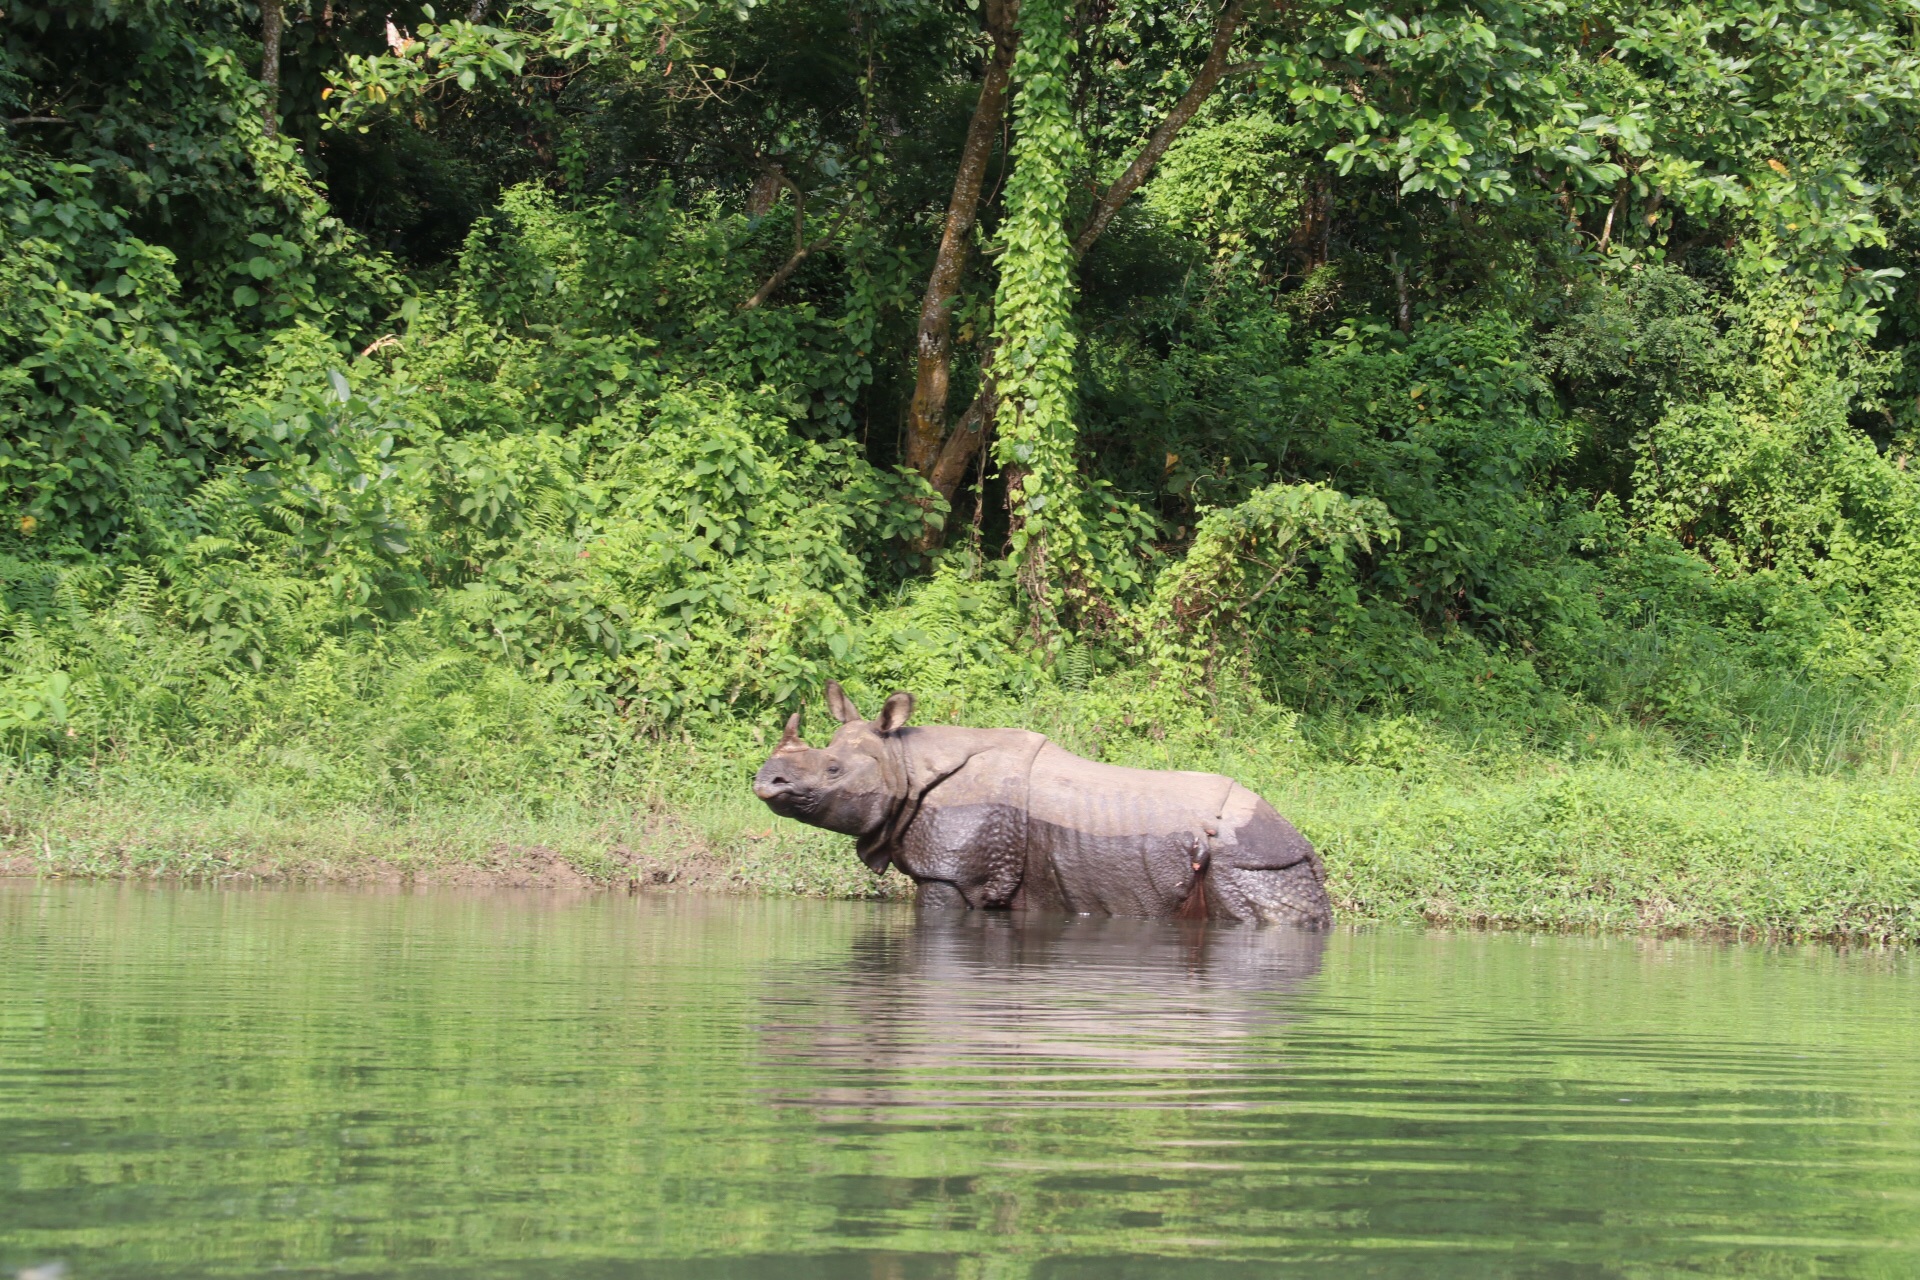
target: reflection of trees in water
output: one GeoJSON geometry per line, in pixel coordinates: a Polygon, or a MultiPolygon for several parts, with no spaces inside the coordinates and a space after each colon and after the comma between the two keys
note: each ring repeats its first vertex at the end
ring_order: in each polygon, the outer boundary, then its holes
{"type": "Polygon", "coordinates": [[[783,1101],[856,1113],[901,1108],[1204,1108],[1236,1105],[1235,1079],[1257,1060],[1271,1071],[1271,1049],[1263,1036],[1287,1020],[1292,995],[1319,971],[1326,935],[1214,923],[928,911],[875,924],[856,937],[844,964],[780,979],[769,995],[763,1045],[775,1064],[790,1066],[806,1087],[781,1094],[783,1101]]]}

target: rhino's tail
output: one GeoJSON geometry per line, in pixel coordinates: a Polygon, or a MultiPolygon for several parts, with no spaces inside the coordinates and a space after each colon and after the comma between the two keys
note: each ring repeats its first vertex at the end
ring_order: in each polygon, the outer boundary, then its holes
{"type": "Polygon", "coordinates": [[[1193,879],[1192,886],[1188,894],[1176,910],[1173,918],[1184,920],[1204,920],[1208,918],[1209,912],[1207,893],[1207,877],[1203,874],[1196,874],[1193,879]]]}
{"type": "Polygon", "coordinates": [[[1212,857],[1212,842],[1217,833],[1217,826],[1210,822],[1204,826],[1205,837],[1194,839],[1189,854],[1192,881],[1187,895],[1174,912],[1174,919],[1205,920],[1209,914],[1207,886],[1212,857]]]}

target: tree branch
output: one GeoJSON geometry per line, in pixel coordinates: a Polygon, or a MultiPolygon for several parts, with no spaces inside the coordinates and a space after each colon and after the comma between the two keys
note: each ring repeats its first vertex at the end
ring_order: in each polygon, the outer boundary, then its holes
{"type": "Polygon", "coordinates": [[[766,278],[766,282],[738,307],[743,311],[750,311],[780,291],[780,286],[792,278],[794,273],[800,269],[808,254],[828,242],[828,236],[821,237],[794,250],[792,256],[780,265],[780,270],[766,278]]]}
{"type": "Polygon", "coordinates": [[[804,198],[798,187],[782,175],[780,182],[794,193],[796,204],[794,228],[794,248],[790,256],[756,292],[739,306],[738,310],[743,312],[755,309],[763,304],[787,282],[808,256],[830,242],[846,219],[850,206],[844,206],[836,215],[822,235],[808,243],[804,238],[804,198]]]}
{"type": "MultiPolygon", "coordinates": [[[[941,444],[937,458],[928,476],[929,484],[949,503],[949,511],[971,463],[978,456],[982,467],[981,482],[984,486],[985,443],[997,404],[990,369],[983,368],[981,385],[973,401],[941,444]]],[[[949,529],[928,526],[912,545],[919,552],[935,551],[943,544],[949,529]]],[[[976,533],[981,513],[976,503],[976,533]]]]}
{"type": "MultiPolygon", "coordinates": [[[[1101,198],[1072,246],[1076,259],[1083,257],[1128,199],[1145,182],[1178,133],[1192,118],[1228,72],[1227,58],[1245,15],[1246,0],[1229,0],[1216,23],[1212,48],[1189,88],[1149,138],[1133,161],[1101,198]]],[[[1253,64],[1235,64],[1247,68],[1253,64]]]]}
{"type": "Polygon", "coordinates": [[[984,445],[986,424],[992,420],[997,404],[991,370],[983,370],[981,387],[973,401],[942,446],[929,478],[931,484],[940,494],[951,502],[965,476],[968,467],[973,457],[984,445]]]}
{"type": "Polygon", "coordinates": [[[1610,243],[1616,217],[1624,210],[1629,188],[1629,180],[1623,177],[1617,184],[1615,198],[1608,210],[1597,246],[1599,252],[1606,252],[1610,243]]]}
{"type": "Polygon", "coordinates": [[[786,261],[752,296],[740,304],[739,310],[743,312],[757,308],[763,304],[786,283],[810,254],[827,243],[831,237],[830,233],[810,243],[799,246],[786,261]]]}

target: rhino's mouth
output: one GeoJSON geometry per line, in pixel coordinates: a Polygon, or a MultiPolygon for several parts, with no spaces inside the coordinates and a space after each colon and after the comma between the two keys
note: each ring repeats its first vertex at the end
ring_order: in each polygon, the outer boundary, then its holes
{"type": "Polygon", "coordinates": [[[783,780],[756,779],[753,789],[756,795],[777,815],[792,818],[805,818],[817,807],[817,797],[807,792],[798,790],[783,780]]]}

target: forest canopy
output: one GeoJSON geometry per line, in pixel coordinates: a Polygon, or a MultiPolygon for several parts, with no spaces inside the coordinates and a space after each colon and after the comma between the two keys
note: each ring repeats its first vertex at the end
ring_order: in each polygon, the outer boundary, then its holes
{"type": "Polygon", "coordinates": [[[395,707],[390,762],[534,735],[562,757],[798,705],[835,674],[859,691],[906,685],[956,708],[1047,684],[1279,704],[1312,714],[1413,713],[1576,748],[1600,725],[1634,723],[1699,754],[1744,751],[1759,737],[1811,764],[1870,749],[1878,708],[1910,706],[1920,668],[1920,315],[1914,288],[1920,4],[1461,0],[1376,6],[1252,0],[496,0],[375,7],[349,0],[12,2],[0,17],[0,727],[12,751],[68,764],[133,745],[275,734],[358,701],[395,707]],[[1807,735],[1820,718],[1862,727],[1838,757],[1807,735]]]}

